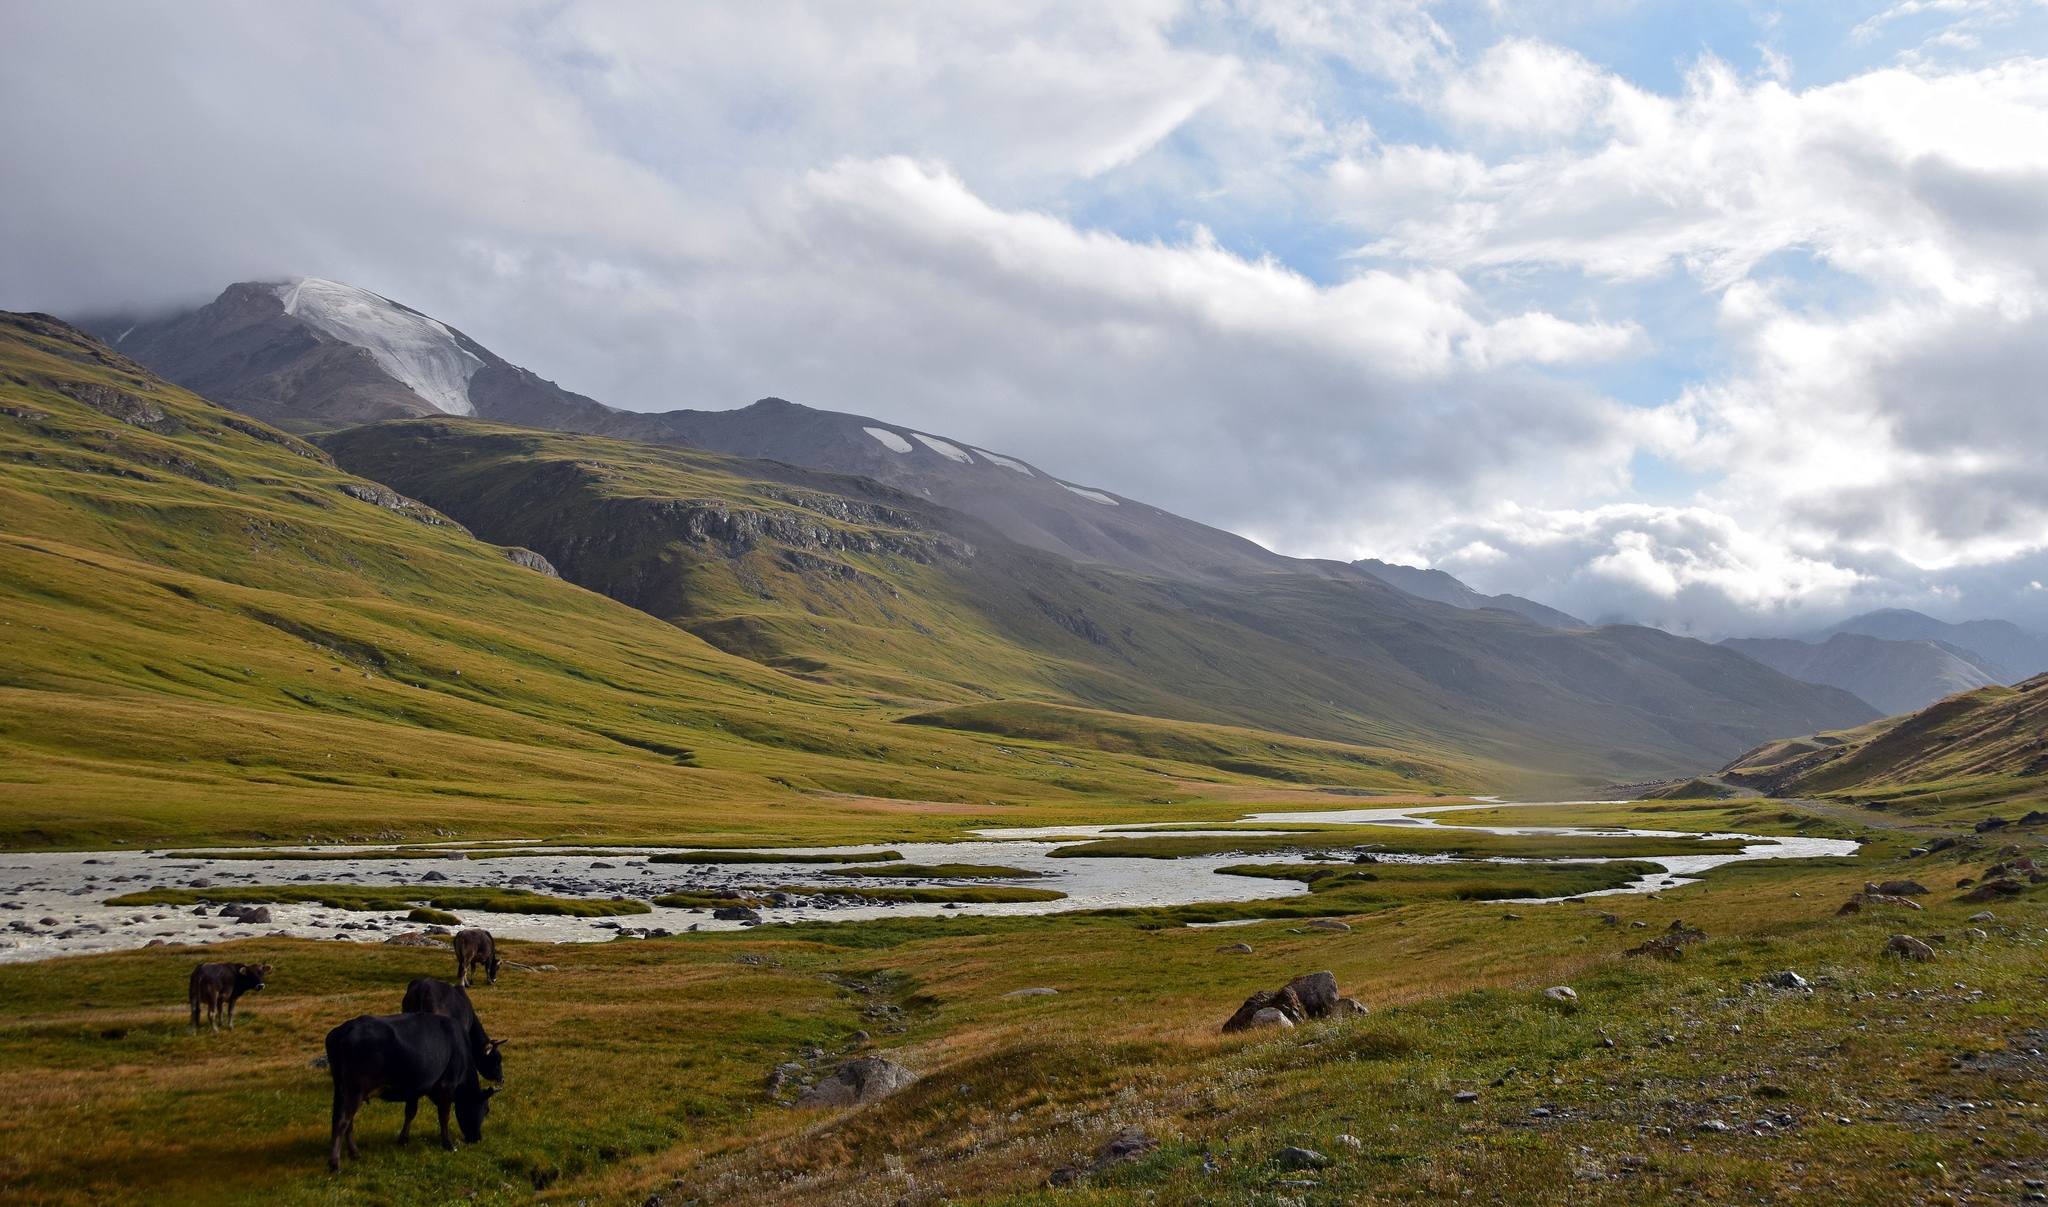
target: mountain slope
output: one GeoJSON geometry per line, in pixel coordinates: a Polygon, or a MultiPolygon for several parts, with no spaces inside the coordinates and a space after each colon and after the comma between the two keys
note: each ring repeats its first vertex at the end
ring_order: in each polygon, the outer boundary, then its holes
{"type": "Polygon", "coordinates": [[[2039,675],[2014,687],[1990,686],[1952,696],[1918,712],[1855,729],[1765,744],[1722,770],[1723,779],[1780,796],[1827,796],[1899,815],[1969,821],[1994,814],[2012,821],[2048,801],[2048,675],[2039,675]]]}
{"type": "Polygon", "coordinates": [[[1514,612],[1537,623],[1556,628],[1586,628],[1586,623],[1564,612],[1513,594],[1483,595],[1444,571],[1391,564],[1375,559],[1361,559],[1350,564],[1410,594],[1465,609],[1496,608],[1514,612]]]}
{"type": "Polygon", "coordinates": [[[1968,650],[1933,640],[1889,640],[1843,631],[1817,645],[1788,639],[1730,639],[1719,643],[1802,682],[1831,685],[1847,690],[1890,716],[1912,712],[1948,696],[1987,685],[2007,683],[2016,676],[1968,650]]]}
{"type": "MultiPolygon", "coordinates": [[[[436,511],[336,467],[322,451],[166,383],[82,333],[46,316],[0,314],[0,680],[0,844],[161,842],[458,831],[464,836],[578,833],[771,841],[957,833],[960,826],[1012,820],[1028,804],[1051,820],[1185,816],[1130,803],[1199,794],[1202,785],[1261,782],[1212,765],[1217,748],[1249,753],[1286,738],[1211,728],[1177,747],[1211,763],[994,740],[895,724],[902,710],[729,655],[666,623],[535,569],[538,558],[480,541],[436,511]]],[[[1296,741],[1278,758],[1304,781],[1395,788],[1413,778],[1362,761],[1372,753],[1296,741]]],[[[1438,759],[1425,772],[1443,789],[1479,785],[1481,777],[1438,759]]]]}
{"type": "Polygon", "coordinates": [[[1953,625],[1907,609],[1886,609],[1857,616],[1822,631],[1822,638],[1838,633],[1852,633],[1898,641],[1915,640],[1934,640],[1975,653],[1987,662],[2007,669],[2007,684],[2048,670],[2048,640],[2003,620],[1976,620],[1953,625]]]}
{"type": "Polygon", "coordinates": [[[1018,543],[1078,560],[1197,583],[1228,583],[1245,574],[1305,573],[1352,581],[1368,577],[1460,608],[1501,607],[1552,627],[1584,627],[1577,619],[1517,596],[1483,597],[1444,573],[1378,563],[1345,564],[1283,557],[1242,538],[1103,490],[1063,481],[1018,458],[865,416],[822,411],[770,398],[741,409],[644,415],[614,410],[515,367],[446,324],[360,288],[310,277],[279,283],[247,282],[232,285],[211,304],[185,314],[143,320],[116,316],[80,320],[124,352],[181,385],[259,418],[313,431],[380,419],[443,414],[478,417],[531,427],[668,443],[870,478],[977,517],[1018,543]]]}
{"type": "Polygon", "coordinates": [[[1874,714],[1844,693],[1797,684],[1738,655],[1648,629],[1558,632],[1499,611],[1465,611],[1418,600],[1363,574],[1237,573],[1229,583],[1191,583],[1076,562],[1008,540],[976,519],[869,479],[664,447],[431,420],[365,426],[321,438],[342,464],[446,510],[491,539],[537,548],[567,577],[672,621],[731,651],[907,705],[1028,698],[1464,757],[1582,779],[1670,768],[1704,756],[1715,763],[1804,717],[1854,724],[1874,714]]]}

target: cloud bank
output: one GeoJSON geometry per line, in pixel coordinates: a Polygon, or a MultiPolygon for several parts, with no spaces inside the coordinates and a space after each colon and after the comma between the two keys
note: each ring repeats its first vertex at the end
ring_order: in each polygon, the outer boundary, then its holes
{"type": "Polygon", "coordinates": [[[1727,5],[1711,45],[1660,46],[1619,8],[1223,2],[903,7],[534,3],[145,4],[17,7],[0,54],[0,305],[68,313],[193,303],[237,279],[305,274],[348,280],[429,312],[572,388],[630,408],[735,407],[768,393],[940,432],[1248,534],[1291,554],[1416,560],[1590,616],[1640,619],[1702,634],[1785,631],[1878,605],[2048,625],[2047,433],[2048,33],[2036,4],[1904,5],[1796,30],[1727,5]]]}

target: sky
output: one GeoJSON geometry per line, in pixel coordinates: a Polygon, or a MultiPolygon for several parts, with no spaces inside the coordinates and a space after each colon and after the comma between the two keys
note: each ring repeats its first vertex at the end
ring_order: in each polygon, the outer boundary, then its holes
{"type": "Polygon", "coordinates": [[[232,281],[308,275],[349,281],[431,314],[564,386],[626,409],[733,408],[767,396],[875,416],[998,450],[1301,555],[1425,564],[1597,620],[1628,619],[1707,637],[1803,632],[1879,606],[2048,627],[2048,3],[2038,1],[1620,0],[855,3],[328,0],[325,4],[0,1],[0,307],[77,315],[198,305],[232,281]]]}

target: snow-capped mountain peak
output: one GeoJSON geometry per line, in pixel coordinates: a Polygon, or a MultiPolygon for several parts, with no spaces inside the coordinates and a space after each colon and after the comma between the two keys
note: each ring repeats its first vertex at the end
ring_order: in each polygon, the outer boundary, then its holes
{"type": "Polygon", "coordinates": [[[346,284],[318,278],[298,278],[275,287],[286,314],[295,316],[335,339],[366,349],[382,369],[436,409],[449,414],[474,416],[476,409],[469,396],[469,382],[485,362],[462,346],[454,332],[440,322],[366,290],[346,284]]]}

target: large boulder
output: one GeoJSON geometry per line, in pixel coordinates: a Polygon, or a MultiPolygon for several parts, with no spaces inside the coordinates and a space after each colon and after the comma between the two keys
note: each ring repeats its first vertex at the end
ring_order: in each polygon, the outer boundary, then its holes
{"type": "Polygon", "coordinates": [[[883,1057],[862,1057],[842,1063],[833,1074],[802,1092],[796,1102],[796,1106],[808,1108],[832,1108],[849,1107],[876,1101],[913,1083],[917,1077],[907,1068],[883,1057]]]}
{"type": "Polygon", "coordinates": [[[1353,1013],[1350,1009],[1341,1007],[1336,978],[1332,972],[1321,971],[1294,978],[1279,990],[1257,992],[1250,996],[1221,1028],[1226,1033],[1248,1030],[1256,1026],[1275,1025],[1272,1021],[1258,1019],[1262,1011],[1276,1011],[1289,1026],[1311,1019],[1343,1017],[1353,1013]]]}
{"type": "Polygon", "coordinates": [[[1865,883],[1864,893],[1872,895],[1897,896],[1915,896],[1928,894],[1929,890],[1918,882],[1908,879],[1894,879],[1878,884],[1865,883]]]}

